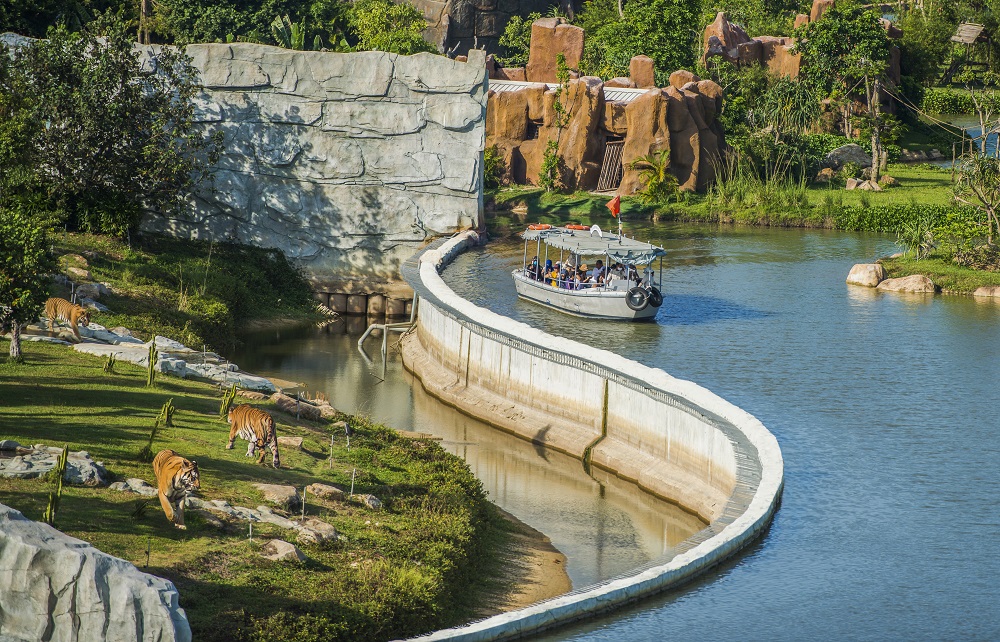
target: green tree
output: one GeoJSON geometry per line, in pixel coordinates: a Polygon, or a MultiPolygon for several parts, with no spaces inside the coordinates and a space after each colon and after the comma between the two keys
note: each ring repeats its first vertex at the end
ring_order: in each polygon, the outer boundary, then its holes
{"type": "Polygon", "coordinates": [[[863,6],[856,0],[841,0],[827,10],[821,20],[809,23],[796,30],[797,41],[795,50],[803,55],[802,76],[826,97],[837,90],[843,94],[852,94],[863,79],[867,68],[875,65],[884,70],[889,56],[889,39],[880,22],[881,15],[877,10],[863,6]]]}
{"type": "Polygon", "coordinates": [[[14,71],[9,63],[12,54],[0,44],[0,205],[6,202],[16,193],[22,191],[30,180],[31,155],[33,148],[33,142],[41,125],[31,116],[31,98],[18,75],[14,71]]]}
{"type": "Polygon", "coordinates": [[[770,128],[776,143],[785,133],[795,133],[804,134],[816,123],[820,115],[820,104],[814,92],[809,85],[783,77],[775,80],[762,96],[756,109],[751,112],[753,122],[761,127],[770,128]]]}
{"type": "Polygon", "coordinates": [[[952,44],[950,38],[954,33],[958,21],[955,4],[947,2],[937,2],[923,10],[913,7],[903,11],[896,21],[903,34],[898,43],[901,51],[900,65],[902,75],[923,86],[932,86],[940,74],[940,66],[947,61],[952,44]]]}
{"type": "Polygon", "coordinates": [[[39,126],[32,144],[33,178],[48,208],[78,228],[123,236],[136,225],[143,210],[165,211],[178,206],[197,184],[209,176],[208,167],[217,160],[221,150],[221,134],[208,135],[196,125],[193,99],[199,91],[196,70],[179,50],[162,49],[148,63],[154,72],[148,73],[133,48],[133,38],[121,21],[99,19],[77,34],[60,27],[51,31],[50,37],[14,51],[6,86],[0,87],[0,94],[22,90],[32,97],[30,116],[39,126]]]}
{"type": "Polygon", "coordinates": [[[51,257],[49,244],[44,229],[29,215],[19,209],[0,207],[0,331],[7,325],[11,328],[11,342],[9,356],[12,361],[19,362],[23,360],[20,341],[20,330],[23,325],[37,317],[48,296],[48,273],[52,270],[54,263],[51,257]]]}
{"type": "Polygon", "coordinates": [[[581,65],[584,72],[605,78],[628,75],[630,59],[635,55],[647,55],[654,60],[657,85],[666,86],[670,73],[678,69],[694,67],[696,43],[700,36],[691,26],[697,24],[699,4],[694,0],[630,0],[624,4],[621,18],[596,26],[597,20],[585,14],[589,11],[598,12],[604,21],[612,13],[606,2],[586,5],[578,23],[592,25],[585,44],[584,58],[581,65]]]}
{"type": "Polygon", "coordinates": [[[524,67],[528,61],[531,33],[531,26],[534,21],[541,18],[541,13],[534,12],[523,18],[518,15],[512,16],[505,28],[504,33],[499,40],[499,45],[505,48],[508,55],[497,59],[500,64],[505,67],[524,67]]]}
{"type": "Polygon", "coordinates": [[[714,21],[717,12],[725,11],[730,22],[740,25],[752,37],[765,35],[780,36],[791,35],[795,16],[802,4],[797,0],[716,0],[704,2],[700,24],[708,24],[714,21]]]}
{"type": "Polygon", "coordinates": [[[423,52],[435,52],[436,48],[423,38],[422,31],[428,26],[419,10],[407,2],[395,3],[390,0],[356,0],[351,15],[351,24],[357,38],[356,50],[374,50],[407,55],[423,52]]]}
{"type": "Polygon", "coordinates": [[[1000,234],[1000,183],[1000,159],[973,152],[962,157],[956,189],[956,200],[976,208],[982,215],[982,225],[986,228],[988,243],[992,245],[997,234],[1000,234]]]}

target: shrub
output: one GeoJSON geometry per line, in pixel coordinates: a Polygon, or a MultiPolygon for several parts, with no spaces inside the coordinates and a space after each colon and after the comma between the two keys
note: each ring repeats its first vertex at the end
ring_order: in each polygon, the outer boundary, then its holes
{"type": "Polygon", "coordinates": [[[982,244],[969,248],[960,250],[955,253],[954,260],[957,264],[973,269],[995,272],[1000,272],[1000,247],[992,244],[982,244]]]}
{"type": "Polygon", "coordinates": [[[494,189],[499,187],[503,184],[507,169],[504,160],[497,147],[494,145],[485,149],[484,154],[484,186],[488,189],[494,189]]]}
{"type": "Polygon", "coordinates": [[[852,162],[848,162],[843,165],[838,174],[838,176],[844,179],[857,178],[862,175],[861,174],[862,169],[858,163],[852,162]]]}

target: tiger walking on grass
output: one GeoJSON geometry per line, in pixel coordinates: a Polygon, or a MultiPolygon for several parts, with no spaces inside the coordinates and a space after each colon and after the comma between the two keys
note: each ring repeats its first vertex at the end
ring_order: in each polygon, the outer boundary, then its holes
{"type": "Polygon", "coordinates": [[[227,449],[233,449],[235,440],[237,436],[249,442],[246,457],[253,457],[256,452],[258,465],[263,462],[265,456],[264,447],[270,448],[272,455],[272,462],[275,469],[279,468],[280,464],[275,422],[269,413],[249,405],[244,404],[235,406],[229,411],[227,420],[231,427],[227,449]]]}
{"type": "Polygon", "coordinates": [[[198,467],[196,462],[187,460],[173,450],[165,449],[157,454],[152,463],[158,489],[158,497],[165,514],[177,529],[185,529],[183,509],[184,502],[189,492],[196,489],[200,489],[200,483],[198,467]]]}
{"type": "Polygon", "coordinates": [[[56,322],[60,320],[69,323],[75,336],[78,341],[83,341],[77,325],[89,326],[89,312],[81,306],[70,302],[61,298],[48,298],[45,304],[45,315],[49,322],[50,330],[54,330],[56,322]]]}

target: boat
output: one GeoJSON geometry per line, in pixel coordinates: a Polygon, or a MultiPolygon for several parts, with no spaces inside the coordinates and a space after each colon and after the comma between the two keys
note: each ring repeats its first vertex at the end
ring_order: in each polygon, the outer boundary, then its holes
{"type": "Polygon", "coordinates": [[[659,288],[662,281],[662,258],[666,253],[665,248],[624,236],[621,230],[616,234],[603,231],[596,225],[588,227],[581,225],[553,226],[545,224],[532,224],[521,235],[525,242],[523,267],[511,271],[518,297],[576,316],[599,319],[636,320],[653,319],[664,300],[659,288]],[[651,264],[659,258],[659,276],[655,279],[651,264]],[[544,271],[550,262],[558,278],[553,278],[544,271]],[[535,244],[534,258],[529,262],[529,247],[535,244]]]}

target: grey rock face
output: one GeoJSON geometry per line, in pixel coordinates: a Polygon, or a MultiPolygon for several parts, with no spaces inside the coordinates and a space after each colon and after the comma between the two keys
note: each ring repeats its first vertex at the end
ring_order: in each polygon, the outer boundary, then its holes
{"type": "Polygon", "coordinates": [[[284,508],[293,509],[300,505],[301,500],[295,487],[282,485],[258,483],[253,485],[262,492],[265,500],[273,503],[284,508]]]}
{"type": "Polygon", "coordinates": [[[0,603],[3,616],[2,638],[16,640],[50,640],[57,642],[84,640],[128,641],[145,640],[189,642],[191,632],[177,592],[171,582],[139,571],[130,563],[103,553],[86,543],[66,535],[46,525],[26,519],[16,510],[0,504],[0,603]]]}
{"type": "Polygon", "coordinates": [[[481,158],[485,135],[485,69],[481,55],[466,64],[431,54],[404,56],[380,52],[336,53],[291,51],[262,45],[238,43],[193,45],[185,49],[199,69],[205,90],[195,105],[205,131],[221,131],[225,137],[223,157],[217,162],[214,185],[204,185],[180,215],[146,217],[145,228],[181,237],[227,239],[281,250],[318,285],[358,278],[393,280],[399,265],[428,237],[480,224],[482,215],[481,158]]]}
{"type": "Polygon", "coordinates": [[[337,533],[334,527],[327,523],[315,518],[309,518],[301,524],[297,537],[297,541],[301,544],[308,545],[320,544],[337,538],[337,533]]]}
{"type": "Polygon", "coordinates": [[[824,166],[839,169],[845,164],[849,162],[854,162],[863,168],[872,166],[872,161],[871,156],[859,145],[852,143],[837,148],[828,153],[824,160],[824,166]]]}
{"type": "Polygon", "coordinates": [[[306,492],[323,499],[334,499],[339,500],[344,498],[344,491],[336,486],[318,483],[314,483],[306,486],[306,492]]]}
{"type": "MultiPolygon", "coordinates": [[[[0,476],[24,479],[40,478],[55,469],[62,452],[61,448],[36,445],[31,451],[8,459],[0,459],[0,476]]],[[[86,451],[79,451],[68,455],[64,481],[69,484],[91,486],[107,486],[108,474],[101,462],[94,462],[86,451]]]]}
{"type": "Polygon", "coordinates": [[[280,561],[303,562],[308,558],[294,545],[288,542],[282,540],[274,539],[265,544],[261,552],[261,556],[272,561],[280,561]]]}

